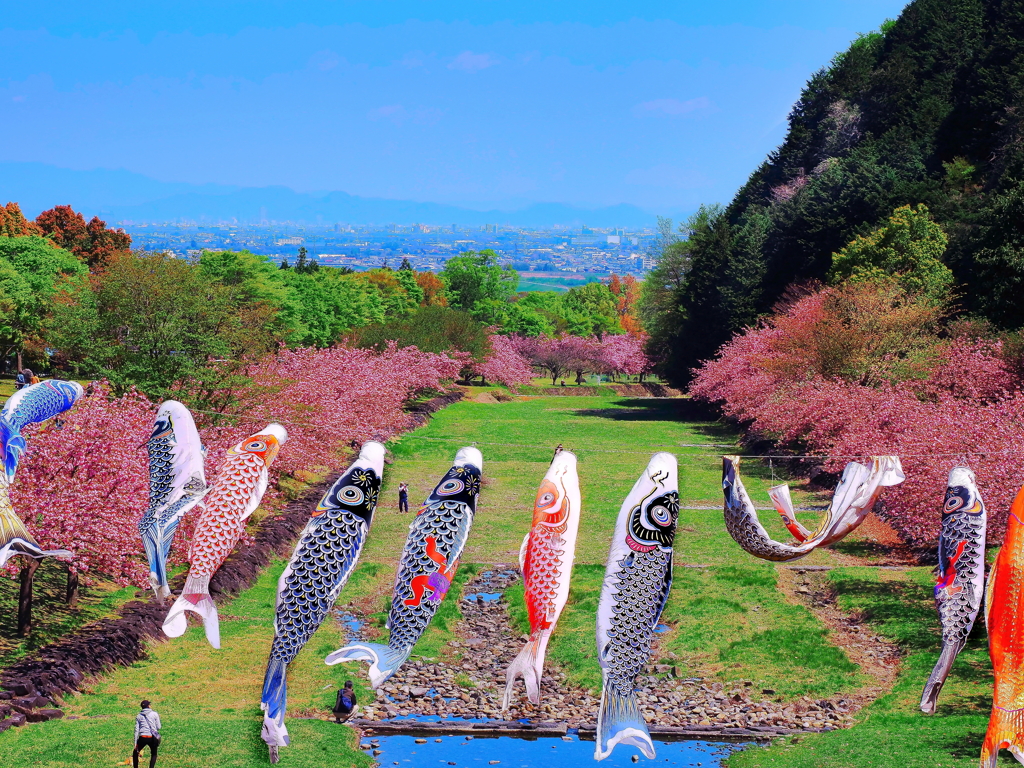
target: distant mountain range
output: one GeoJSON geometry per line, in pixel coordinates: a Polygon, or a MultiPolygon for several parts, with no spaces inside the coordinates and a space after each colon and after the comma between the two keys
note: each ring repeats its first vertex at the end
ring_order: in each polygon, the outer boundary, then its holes
{"type": "Polygon", "coordinates": [[[642,227],[655,225],[657,216],[629,204],[589,209],[558,203],[536,203],[522,209],[479,211],[452,205],[361,197],[342,192],[300,193],[282,186],[251,188],[211,184],[199,185],[165,182],[124,170],[70,170],[33,162],[0,162],[0,203],[15,200],[30,217],[57,204],[69,204],[88,216],[99,215],[110,223],[122,221],[157,223],[183,220],[212,222],[233,220],[255,224],[262,220],[316,223],[383,224],[479,225],[492,224],[532,227],[584,224],[597,227],[642,227]]]}

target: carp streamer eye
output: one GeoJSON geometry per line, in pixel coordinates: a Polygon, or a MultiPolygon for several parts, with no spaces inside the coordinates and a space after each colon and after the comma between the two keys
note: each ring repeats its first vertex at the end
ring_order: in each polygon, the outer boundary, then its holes
{"type": "Polygon", "coordinates": [[[244,450],[252,452],[258,452],[266,450],[267,446],[266,442],[258,440],[253,440],[248,443],[244,446],[244,450]]]}
{"type": "Polygon", "coordinates": [[[363,491],[357,487],[349,485],[342,489],[338,495],[340,500],[346,504],[353,505],[361,503],[365,497],[363,491]]]}
{"type": "Polygon", "coordinates": [[[541,495],[537,502],[537,506],[542,508],[551,506],[556,499],[556,495],[549,491],[541,495]]]}
{"type": "Polygon", "coordinates": [[[447,480],[438,487],[437,492],[442,495],[452,495],[460,492],[465,488],[465,484],[460,479],[452,478],[447,480]]]}
{"type": "Polygon", "coordinates": [[[660,505],[656,505],[650,509],[650,517],[655,524],[661,526],[666,526],[670,524],[672,520],[671,512],[664,506],[660,505]]]}
{"type": "Polygon", "coordinates": [[[966,504],[966,500],[957,493],[951,493],[947,498],[945,502],[944,509],[945,513],[952,513],[962,508],[966,504]]]}

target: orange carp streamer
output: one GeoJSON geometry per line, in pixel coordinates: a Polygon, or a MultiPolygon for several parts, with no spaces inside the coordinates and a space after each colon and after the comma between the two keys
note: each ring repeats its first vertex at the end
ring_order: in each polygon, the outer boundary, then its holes
{"type": "Polygon", "coordinates": [[[988,727],[981,753],[981,768],[996,768],[999,750],[1007,748],[1020,763],[1024,761],[1024,638],[1024,535],[1024,488],[1016,497],[1011,507],[1004,542],[989,577],[986,593],[986,622],[989,638],[989,651],[995,678],[993,704],[988,727]]]}
{"type": "Polygon", "coordinates": [[[519,555],[520,567],[524,581],[524,600],[527,606],[531,629],[528,642],[507,670],[503,709],[508,709],[515,680],[523,677],[528,697],[535,704],[540,704],[540,684],[547,644],[559,616],[567,601],[580,517],[581,500],[576,456],[569,451],[558,450],[536,496],[531,530],[524,539],[519,555]]]}
{"type": "Polygon", "coordinates": [[[244,532],[246,521],[259,505],[267,488],[269,468],[287,437],[287,431],[280,424],[270,424],[260,433],[253,435],[230,449],[209,493],[205,498],[189,550],[190,567],[187,580],[180,596],[172,606],[163,624],[163,630],[170,638],[182,635],[187,627],[185,611],[193,611],[201,616],[208,641],[215,649],[220,647],[219,622],[215,605],[209,592],[210,579],[228,557],[244,532]]]}

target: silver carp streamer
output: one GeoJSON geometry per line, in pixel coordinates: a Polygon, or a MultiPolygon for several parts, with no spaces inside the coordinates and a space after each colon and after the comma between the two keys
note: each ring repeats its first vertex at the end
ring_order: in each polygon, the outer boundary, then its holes
{"type": "Polygon", "coordinates": [[[818,547],[838,542],[860,525],[884,489],[901,483],[905,478],[898,456],[873,456],[870,466],[853,461],[846,465],[825,517],[816,531],[810,534],[796,522],[787,487],[781,486],[772,489],[771,496],[783,520],[799,543],[787,544],[773,540],[760,522],[755,508],[739,476],[740,456],[723,456],[724,519],[729,534],[748,553],[762,559],[781,562],[803,558],[818,547]]]}
{"type": "Polygon", "coordinates": [[[171,400],[162,403],[155,418],[153,431],[147,443],[150,481],[149,504],[138,525],[149,564],[149,581],[157,597],[162,600],[171,595],[167,581],[166,565],[174,535],[182,518],[201,501],[208,491],[204,469],[204,454],[200,438],[191,414],[187,408],[179,402],[171,400]]]}
{"type": "Polygon", "coordinates": [[[985,543],[987,519],[986,509],[977,487],[974,473],[966,467],[955,467],[950,472],[944,500],[938,551],[939,565],[935,599],[942,629],[942,646],[939,658],[925,686],[920,705],[921,711],[934,715],[938,697],[955,659],[965,645],[981,608],[985,581],[985,543]]]}
{"type": "Polygon", "coordinates": [[[597,614],[597,647],[603,682],[596,737],[595,759],[602,760],[609,756],[617,744],[636,745],[650,760],[655,757],[654,746],[634,694],[636,678],[649,660],[652,638],[671,588],[674,539],[679,509],[676,458],[667,452],[654,455],[621,507],[612,540],[597,614]]]}

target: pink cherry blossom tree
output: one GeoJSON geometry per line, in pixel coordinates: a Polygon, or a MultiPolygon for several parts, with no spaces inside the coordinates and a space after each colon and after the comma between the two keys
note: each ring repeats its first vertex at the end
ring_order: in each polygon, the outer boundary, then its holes
{"type": "MultiPolygon", "coordinates": [[[[764,324],[740,333],[699,369],[690,391],[694,397],[719,403],[724,413],[751,431],[771,438],[782,448],[818,456],[826,469],[837,473],[850,458],[882,454],[899,454],[908,478],[885,495],[883,514],[905,539],[916,544],[932,543],[937,539],[945,484],[950,467],[965,460],[974,471],[990,513],[989,539],[1000,543],[1010,503],[1024,479],[1024,395],[998,341],[962,334],[943,339],[924,315],[902,329],[900,345],[910,345],[915,354],[901,357],[898,348],[876,350],[868,358],[856,336],[858,325],[836,317],[833,288],[803,297],[764,324]],[[846,368],[836,349],[862,361],[846,368]]],[[[892,322],[883,304],[860,304],[864,327],[879,329],[892,322]]],[[[885,334],[877,331],[865,343],[878,345],[885,334]]]]}
{"type": "MultiPolygon", "coordinates": [[[[146,585],[148,573],[136,525],[146,506],[148,489],[148,458],[146,448],[157,406],[133,390],[117,398],[104,383],[98,381],[67,415],[27,429],[28,450],[10,491],[13,505],[44,549],[69,549],[69,599],[73,598],[79,575],[104,575],[122,584],[146,585]]],[[[250,364],[243,377],[221,411],[195,413],[207,454],[208,480],[212,482],[228,448],[274,420],[287,428],[289,438],[272,470],[272,488],[283,472],[290,475],[336,467],[350,446],[371,439],[386,440],[413,424],[404,404],[420,393],[439,390],[456,377],[465,362],[456,356],[421,352],[414,347],[399,349],[392,345],[382,352],[347,348],[282,350],[250,364]]],[[[193,513],[179,527],[171,559],[181,563],[196,519],[193,513]]],[[[188,384],[183,382],[178,398],[188,401],[188,384]]],[[[28,564],[34,574],[36,560],[28,564]]]]}

